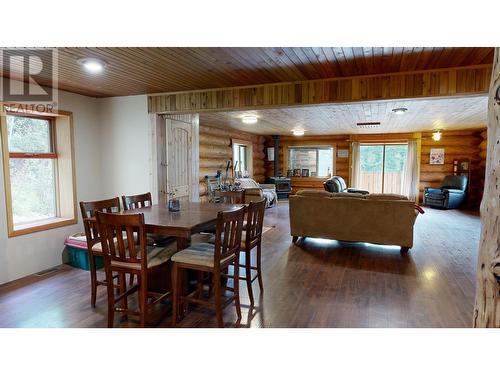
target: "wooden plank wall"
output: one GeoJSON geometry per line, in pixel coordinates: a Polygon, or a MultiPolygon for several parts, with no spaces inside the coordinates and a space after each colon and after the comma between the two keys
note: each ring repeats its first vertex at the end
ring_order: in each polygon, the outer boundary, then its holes
{"type": "MultiPolygon", "coordinates": [[[[486,132],[483,128],[474,130],[444,131],[440,142],[432,141],[432,132],[399,135],[385,134],[377,134],[364,136],[368,141],[381,140],[390,141],[412,137],[421,138],[420,185],[419,183],[420,197],[419,201],[422,202],[422,193],[426,186],[438,187],[446,175],[453,174],[453,159],[471,158],[471,167],[470,196],[468,202],[469,207],[478,209],[483,192],[486,151],[486,132]],[[445,165],[429,165],[430,148],[445,148],[445,165]]],[[[279,167],[282,174],[286,176],[286,161],[284,157],[284,151],[288,145],[332,144],[337,149],[349,149],[349,135],[338,135],[334,136],[303,137],[299,139],[295,137],[282,137],[280,144],[280,158],[279,167]]],[[[294,192],[301,189],[323,189],[323,179],[307,178],[292,178],[292,188],[294,192]]],[[[336,157],[336,174],[343,177],[349,186],[349,170],[350,158],[341,159],[336,157]]],[[[265,160],[266,176],[274,176],[274,168],[273,163],[265,160]]],[[[271,137],[266,137],[266,147],[273,147],[273,141],[271,137]]],[[[353,138],[364,138],[361,135],[353,138]]]]}
{"type": "Polygon", "coordinates": [[[205,175],[215,175],[219,169],[224,173],[227,161],[233,159],[232,144],[232,139],[236,139],[251,142],[253,146],[252,148],[253,158],[253,178],[259,183],[264,182],[265,178],[264,155],[264,146],[265,138],[262,136],[242,132],[231,129],[226,129],[200,124],[199,136],[200,140],[200,163],[199,161],[200,171],[199,175],[200,181],[200,196],[202,201],[206,200],[207,190],[205,179],[205,175]]]}
{"type": "Polygon", "coordinates": [[[308,105],[328,103],[340,103],[387,99],[436,97],[460,96],[487,93],[491,74],[491,65],[474,66],[420,71],[315,80],[223,88],[148,95],[148,113],[196,113],[212,111],[238,110],[261,108],[308,105]]]}
{"type": "Polygon", "coordinates": [[[468,206],[472,208],[478,208],[483,194],[486,151],[486,132],[483,128],[474,130],[448,131],[443,132],[442,139],[438,142],[432,140],[432,132],[422,132],[422,139],[420,177],[420,200],[422,201],[423,191],[425,187],[438,187],[446,175],[453,174],[453,159],[469,158],[471,162],[470,186],[469,191],[468,206]],[[444,148],[445,152],[445,164],[441,165],[430,165],[429,162],[431,148],[444,148]]]}

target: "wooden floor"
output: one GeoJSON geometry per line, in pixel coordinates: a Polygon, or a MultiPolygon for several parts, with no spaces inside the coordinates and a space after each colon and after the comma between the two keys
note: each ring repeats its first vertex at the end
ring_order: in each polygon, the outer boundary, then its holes
{"type": "MultiPolygon", "coordinates": [[[[415,244],[407,256],[402,256],[398,247],[378,246],[360,243],[340,243],[336,241],[306,239],[299,247],[291,244],[288,223],[288,204],[282,203],[277,207],[266,210],[265,226],[276,226],[264,234],[263,259],[265,293],[259,295],[257,282],[254,289],[257,296],[255,309],[249,310],[245,284],[241,283],[243,311],[242,327],[471,327],[475,287],[475,273],[480,227],[479,216],[471,212],[443,211],[426,208],[426,214],[419,216],[415,229],[415,244]]],[[[57,271],[41,276],[32,276],[0,286],[0,327],[106,327],[106,297],[104,289],[100,288],[96,310],[90,307],[89,272],[62,265],[57,271]]],[[[216,327],[215,314],[205,307],[195,307],[181,322],[180,327],[216,327]]],[[[152,326],[170,327],[169,305],[160,308],[152,326]]],[[[227,327],[234,327],[236,316],[233,305],[225,310],[224,318],[227,327]]],[[[136,326],[137,320],[133,317],[128,321],[115,317],[115,325],[121,327],[136,326]]]]}

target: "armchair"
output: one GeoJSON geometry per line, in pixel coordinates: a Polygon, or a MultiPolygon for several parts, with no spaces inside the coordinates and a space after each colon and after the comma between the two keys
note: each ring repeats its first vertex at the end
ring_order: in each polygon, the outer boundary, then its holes
{"type": "Polygon", "coordinates": [[[329,192],[334,193],[338,193],[342,192],[363,194],[369,194],[369,192],[365,190],[363,190],[352,188],[347,188],[345,181],[342,177],[338,176],[332,176],[327,180],[323,183],[324,189],[329,192]]]}
{"type": "Polygon", "coordinates": [[[449,209],[457,208],[465,201],[466,195],[466,189],[468,180],[467,176],[459,175],[450,175],[445,177],[440,188],[434,188],[426,187],[424,190],[424,204],[433,207],[449,209]]]}

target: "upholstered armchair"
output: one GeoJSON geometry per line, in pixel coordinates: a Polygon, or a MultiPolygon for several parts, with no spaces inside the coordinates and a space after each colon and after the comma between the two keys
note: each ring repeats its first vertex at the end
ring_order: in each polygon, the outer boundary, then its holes
{"type": "Polygon", "coordinates": [[[236,180],[240,183],[240,187],[245,190],[245,203],[255,202],[260,200],[264,198],[266,201],[266,208],[271,207],[277,203],[277,196],[275,186],[274,184],[259,184],[254,180],[250,178],[240,178],[236,180]]]}
{"type": "Polygon", "coordinates": [[[363,190],[352,188],[347,188],[345,181],[342,177],[338,176],[332,176],[332,177],[325,181],[323,184],[325,190],[332,193],[338,193],[343,192],[352,193],[365,194],[369,194],[369,192],[365,190],[363,190]]]}
{"type": "Polygon", "coordinates": [[[457,208],[464,202],[466,198],[467,176],[457,175],[450,175],[445,177],[440,188],[434,188],[426,187],[424,190],[424,204],[433,207],[449,209],[457,208]]]}

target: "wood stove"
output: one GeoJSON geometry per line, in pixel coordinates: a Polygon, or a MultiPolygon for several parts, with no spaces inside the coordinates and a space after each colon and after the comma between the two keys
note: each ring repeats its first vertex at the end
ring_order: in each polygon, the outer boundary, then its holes
{"type": "Polygon", "coordinates": [[[291,191],[291,179],[287,177],[279,176],[271,176],[273,177],[268,177],[266,183],[273,184],[275,185],[276,191],[279,200],[280,199],[288,199],[288,197],[291,191]]]}

